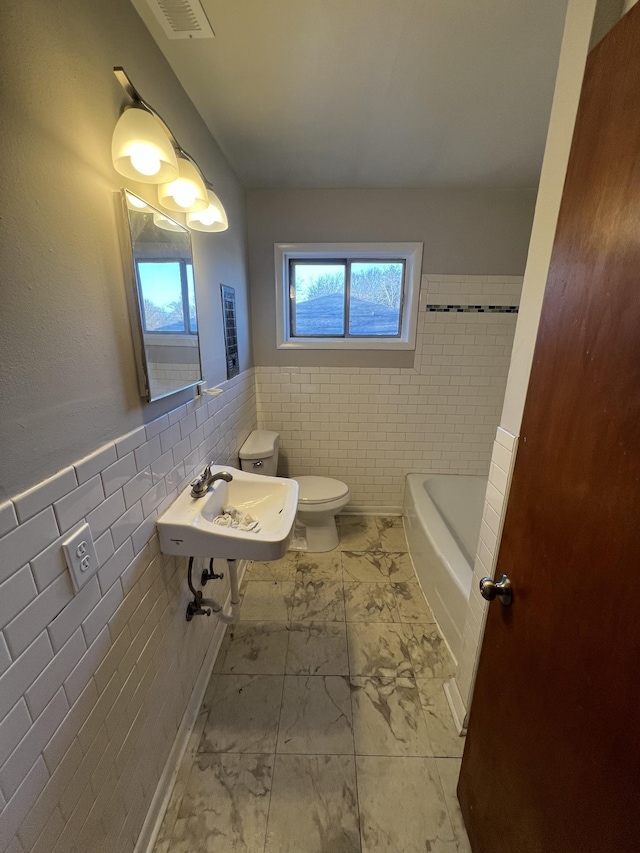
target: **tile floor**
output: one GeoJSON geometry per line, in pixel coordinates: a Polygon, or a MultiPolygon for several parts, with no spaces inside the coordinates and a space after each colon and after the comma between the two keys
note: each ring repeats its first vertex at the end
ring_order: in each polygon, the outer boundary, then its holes
{"type": "Polygon", "coordinates": [[[470,852],[455,794],[463,742],[455,733],[442,683],[453,674],[453,664],[419,587],[407,549],[401,518],[342,516],[339,520],[340,545],[326,555],[290,552],[277,563],[251,563],[244,577],[241,623],[227,630],[153,853],[449,853],[470,852]]]}

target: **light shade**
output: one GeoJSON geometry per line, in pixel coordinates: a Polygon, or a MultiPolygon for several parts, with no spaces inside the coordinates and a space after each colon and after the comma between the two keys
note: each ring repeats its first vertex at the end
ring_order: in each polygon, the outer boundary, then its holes
{"type": "Polygon", "coordinates": [[[112,157],[114,168],[125,177],[147,183],[157,183],[171,181],[178,177],[179,170],[175,151],[173,145],[162,124],[151,112],[139,107],[130,107],[123,112],[115,127],[112,140],[112,157]]]}
{"type": "Polygon", "coordinates": [[[180,212],[194,212],[206,210],[209,205],[206,188],[201,175],[196,166],[185,157],[179,156],[178,161],[179,174],[177,178],[167,183],[162,183],[158,188],[158,195],[159,203],[168,210],[180,212]]]}
{"type": "Polygon", "coordinates": [[[155,225],[163,230],[172,232],[187,233],[185,227],[172,219],[158,212],[153,212],[153,221],[155,225]]]}
{"type": "Polygon", "coordinates": [[[191,212],[187,214],[186,221],[188,227],[194,230],[206,232],[220,232],[228,229],[228,222],[225,210],[220,200],[212,190],[207,189],[208,207],[203,211],[191,212]]]}

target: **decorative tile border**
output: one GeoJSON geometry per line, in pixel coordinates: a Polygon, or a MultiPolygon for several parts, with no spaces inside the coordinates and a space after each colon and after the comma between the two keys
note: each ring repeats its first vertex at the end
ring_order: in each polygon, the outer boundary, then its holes
{"type": "Polygon", "coordinates": [[[425,308],[426,312],[449,313],[506,313],[517,314],[519,309],[517,305],[449,305],[427,304],[425,308]]]}

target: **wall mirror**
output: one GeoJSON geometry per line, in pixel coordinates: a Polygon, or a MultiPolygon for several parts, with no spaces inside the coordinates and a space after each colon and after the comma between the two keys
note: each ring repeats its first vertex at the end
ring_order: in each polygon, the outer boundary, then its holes
{"type": "Polygon", "coordinates": [[[126,227],[127,252],[132,262],[128,299],[141,396],[153,401],[197,384],[202,379],[195,290],[190,231],[127,190],[121,191],[126,227]]]}

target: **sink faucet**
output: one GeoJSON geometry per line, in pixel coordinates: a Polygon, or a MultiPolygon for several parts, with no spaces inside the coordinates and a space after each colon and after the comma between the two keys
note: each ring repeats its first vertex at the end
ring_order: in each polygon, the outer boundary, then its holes
{"type": "Polygon", "coordinates": [[[204,470],[191,484],[192,488],[191,495],[194,498],[200,498],[205,496],[213,483],[219,480],[224,480],[226,483],[232,481],[233,477],[228,471],[222,471],[215,474],[211,472],[211,463],[209,463],[204,470]]]}

